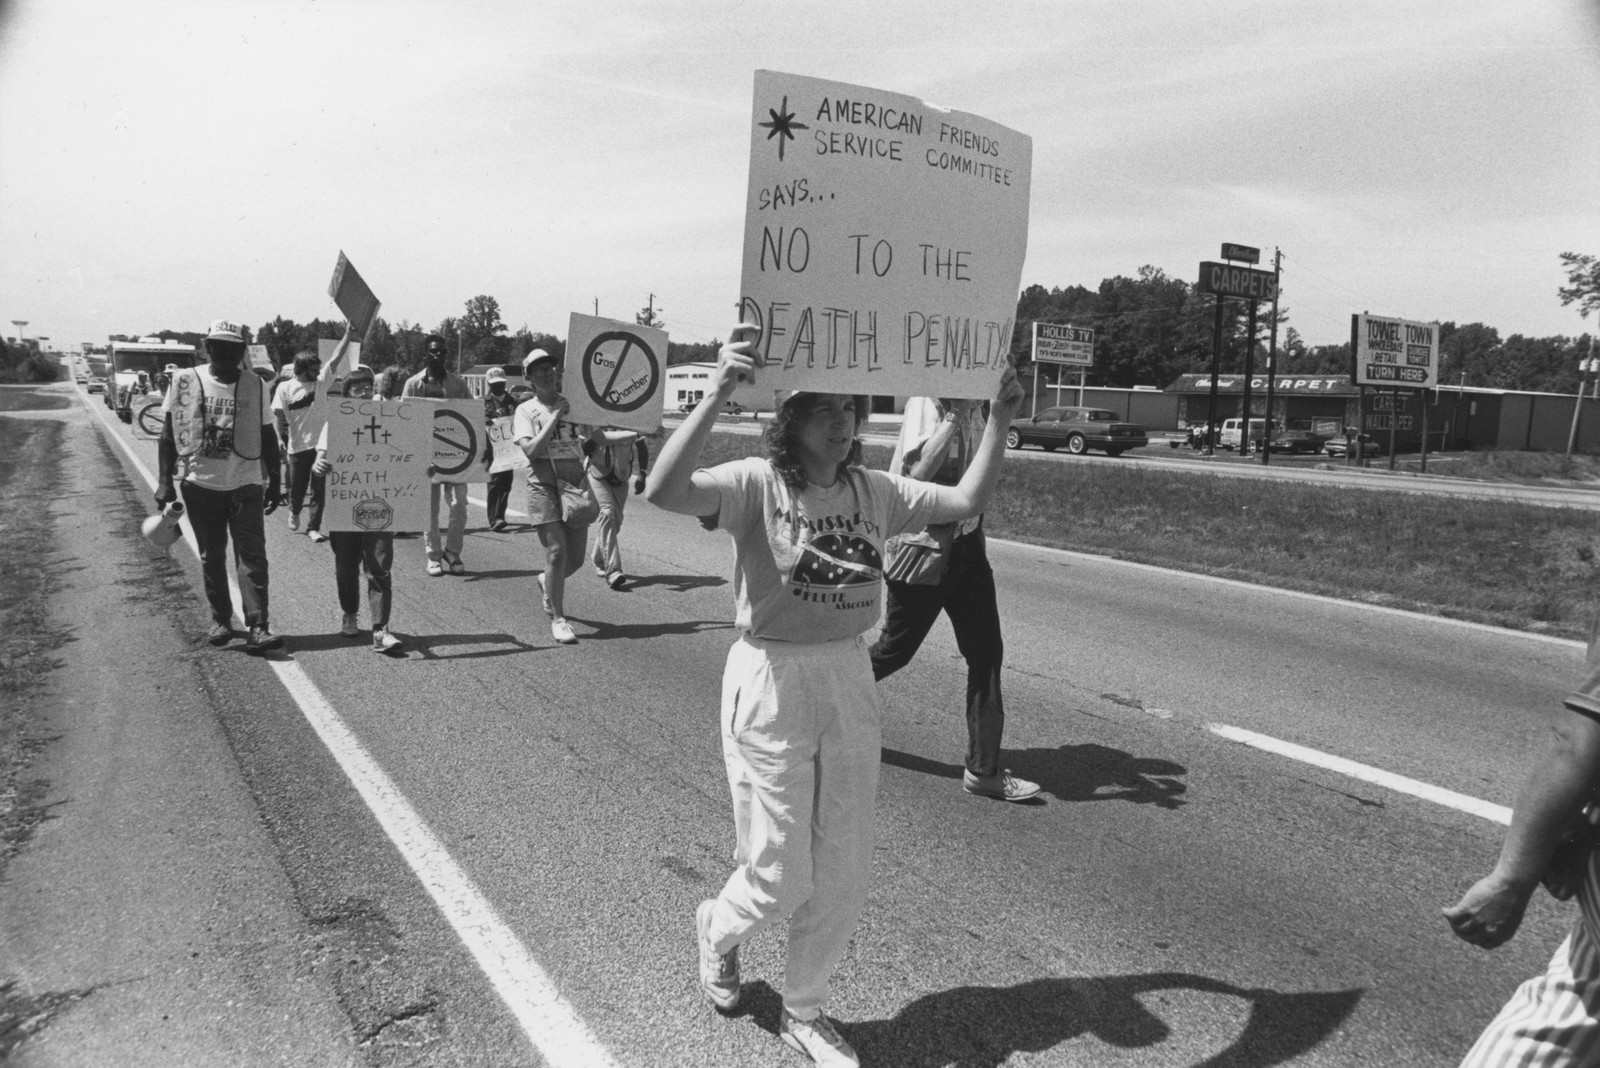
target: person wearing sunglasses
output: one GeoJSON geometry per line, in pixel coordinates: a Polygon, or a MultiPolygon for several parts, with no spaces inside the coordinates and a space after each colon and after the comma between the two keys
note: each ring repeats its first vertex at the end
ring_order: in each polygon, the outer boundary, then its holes
{"type": "MultiPolygon", "coordinates": [[[[425,537],[428,575],[440,577],[447,571],[454,575],[464,574],[465,568],[461,557],[467,514],[467,487],[465,483],[435,482],[430,485],[429,522],[425,537]],[[448,509],[447,527],[441,544],[438,514],[441,497],[446,501],[448,509]]],[[[426,364],[424,370],[406,380],[400,398],[455,399],[470,399],[472,394],[466,379],[446,368],[447,348],[441,335],[428,335],[425,347],[426,364]]]]}

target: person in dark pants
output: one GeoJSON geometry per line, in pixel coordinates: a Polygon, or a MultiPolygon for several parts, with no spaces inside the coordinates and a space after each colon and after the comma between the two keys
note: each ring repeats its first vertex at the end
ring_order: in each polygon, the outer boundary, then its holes
{"type": "Polygon", "coordinates": [[[176,372],[163,405],[165,422],[158,444],[159,475],[155,498],[158,510],[177,499],[180,484],[187,518],[198,544],[206,593],[214,622],[207,641],[219,647],[233,639],[233,603],[227,580],[227,547],[231,536],[250,652],[282,648],[283,638],[270,632],[264,517],[276,509],[280,493],[280,452],[270,418],[266,386],[258,376],[242,372],[246,348],[242,327],[224,320],[213,322],[204,342],[209,364],[176,372]]]}
{"type": "MultiPolygon", "coordinates": [[[[388,631],[392,600],[392,578],[394,535],[388,531],[333,531],[331,541],[335,562],[336,589],[342,612],[341,634],[349,638],[359,636],[359,577],[362,570],[366,572],[374,651],[385,654],[397,653],[403,643],[388,631]]],[[[343,379],[342,395],[362,400],[372,399],[374,392],[374,375],[370,368],[358,366],[343,379]]],[[[328,458],[328,429],[325,421],[316,447],[315,468],[324,478],[334,466],[328,458]]]]}
{"type": "MultiPolygon", "coordinates": [[[[512,469],[490,474],[486,492],[488,525],[492,531],[501,532],[507,530],[506,514],[516,472],[512,469]]],[[[511,419],[519,402],[507,392],[507,379],[503,368],[493,367],[486,374],[487,389],[484,397],[486,422],[491,425],[499,418],[511,419]]]]}
{"type": "Polygon", "coordinates": [[[313,470],[316,454],[316,445],[325,421],[319,394],[319,376],[323,366],[317,352],[303,351],[294,358],[292,379],[281,384],[272,395],[271,406],[277,430],[288,458],[289,478],[289,530],[297,532],[304,529],[311,540],[319,543],[327,540],[321,529],[325,498],[325,478],[313,470]],[[309,495],[309,515],[302,529],[302,509],[309,495]]]}
{"type": "MultiPolygon", "coordinates": [[[[882,680],[911,662],[941,611],[950,618],[960,652],[967,665],[966,712],[969,740],[962,785],[967,792],[1010,801],[1024,801],[1037,796],[1039,785],[1014,776],[1000,764],[1004,711],[1001,683],[1004,649],[992,570],[987,559],[981,514],[941,531],[929,531],[922,539],[949,544],[940,553],[943,565],[904,582],[894,572],[891,554],[886,569],[887,604],[884,627],[870,651],[875,680],[882,680]]],[[[959,482],[984,431],[983,405],[973,401],[915,397],[909,400],[890,471],[915,479],[951,486],[959,482]]]]}

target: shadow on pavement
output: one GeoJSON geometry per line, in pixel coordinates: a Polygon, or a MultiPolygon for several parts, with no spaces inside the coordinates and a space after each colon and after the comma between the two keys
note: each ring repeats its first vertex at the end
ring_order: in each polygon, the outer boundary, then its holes
{"type": "Polygon", "coordinates": [[[720,576],[694,575],[685,575],[637,576],[629,575],[628,589],[635,589],[650,586],[666,586],[674,592],[686,592],[694,589],[714,587],[727,585],[728,580],[720,576]]]}
{"type": "Polygon", "coordinates": [[[727,620],[687,621],[675,623],[621,624],[589,620],[569,613],[567,617],[570,623],[592,628],[589,633],[579,632],[579,640],[623,640],[646,639],[672,634],[696,634],[709,631],[733,629],[733,623],[727,620]]]}
{"type": "Polygon", "coordinates": [[[840,1031],[869,1064],[924,1068],[996,1068],[1017,1053],[1045,1051],[1074,1038],[1090,1034],[1109,1045],[1125,1049],[1152,1048],[1175,1037],[1171,1027],[1142,1003],[1139,996],[1177,989],[1227,995],[1250,1001],[1249,1017],[1242,1032],[1229,1047],[1194,1068],[1269,1068],[1309,1051],[1331,1036],[1352,1012],[1363,994],[1360,990],[1287,994],[1268,989],[1251,989],[1200,976],[1169,972],[1127,976],[1039,979],[1008,987],[960,987],[920,998],[888,1020],[840,1024],[840,1031]]]}
{"type": "Polygon", "coordinates": [[[1111,747],[1089,743],[1048,748],[1032,748],[1006,751],[1006,761],[1017,775],[1039,782],[1043,790],[1064,801],[1077,802],[1117,800],[1177,809],[1185,803],[1186,784],[1177,779],[1188,771],[1183,765],[1159,758],[1138,757],[1111,747]]]}
{"type": "MultiPolygon", "coordinates": [[[[1167,808],[1182,807],[1187,786],[1175,777],[1187,774],[1184,765],[1156,758],[1139,758],[1117,749],[1091,743],[1080,745],[1067,745],[1052,749],[1036,748],[1005,751],[1003,761],[1016,775],[1040,783],[1041,790],[1063,801],[1078,802],[1118,800],[1167,808]]],[[[883,763],[918,773],[959,780],[965,771],[962,765],[945,763],[887,748],[882,750],[883,763]]]]}
{"type": "MultiPolygon", "coordinates": [[[[1357,1006],[1364,992],[1359,989],[1288,994],[1264,988],[1244,988],[1223,981],[1177,972],[1158,972],[1145,975],[1039,979],[1007,987],[960,987],[919,998],[890,1019],[839,1023],[839,1032],[854,1046],[865,1064],[894,1068],[997,1068],[1019,1052],[1038,1053],[1088,1034],[1118,1049],[1149,1049],[1176,1037],[1168,1024],[1144,1005],[1140,997],[1167,991],[1191,991],[1236,997],[1251,1004],[1245,1027],[1231,1045],[1193,1068],[1270,1068],[1312,1050],[1335,1033],[1357,1006]]],[[[763,980],[744,984],[740,1007],[731,1017],[746,1017],[776,1038],[782,997],[763,980]]]]}
{"type": "Polygon", "coordinates": [[[420,636],[407,635],[397,631],[396,635],[404,640],[407,651],[416,651],[423,660],[451,660],[509,656],[545,650],[546,646],[532,645],[506,633],[462,634],[420,636]],[[498,648],[453,654],[441,655],[434,650],[458,645],[502,645],[510,648],[498,648]]]}

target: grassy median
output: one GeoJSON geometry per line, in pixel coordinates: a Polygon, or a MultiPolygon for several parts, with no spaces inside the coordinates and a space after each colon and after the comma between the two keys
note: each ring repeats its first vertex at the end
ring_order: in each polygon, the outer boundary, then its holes
{"type": "MultiPolygon", "coordinates": [[[[1600,518],[1590,511],[1252,479],[1218,478],[1200,471],[1158,471],[1097,457],[1086,463],[1008,463],[985,524],[992,536],[1386,606],[1573,638],[1584,638],[1600,592],[1600,518]]],[[[707,465],[762,451],[758,436],[715,434],[702,459],[707,465]]],[[[890,449],[869,445],[865,458],[869,467],[887,468],[890,449]]]]}

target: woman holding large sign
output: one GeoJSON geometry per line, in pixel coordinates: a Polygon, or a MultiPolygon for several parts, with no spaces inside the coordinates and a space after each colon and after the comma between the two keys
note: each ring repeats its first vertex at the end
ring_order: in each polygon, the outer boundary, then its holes
{"type": "Polygon", "coordinates": [[[741,633],[726,662],[720,720],[724,758],[733,799],[739,865],[716,898],[701,903],[696,916],[702,990],[718,1009],[729,1012],[740,1001],[738,946],[786,915],[789,927],[781,1034],[785,1042],[821,1060],[855,1062],[855,1054],[822,1013],[830,978],[860,918],[869,884],[881,748],[878,699],[863,633],[877,623],[882,597],[882,552],[886,537],[983,512],[998,479],[1005,428],[1024,396],[1014,374],[1006,369],[976,456],[957,486],[942,486],[861,468],[857,434],[868,413],[864,396],[795,392],[781,404],[767,433],[768,454],[697,470],[696,465],[722,405],[757,368],[755,327],[740,325],[720,352],[714,388],[666,444],[647,484],[647,498],[664,509],[692,516],[720,515],[720,526],[734,538],[736,626],[741,633]]]}

